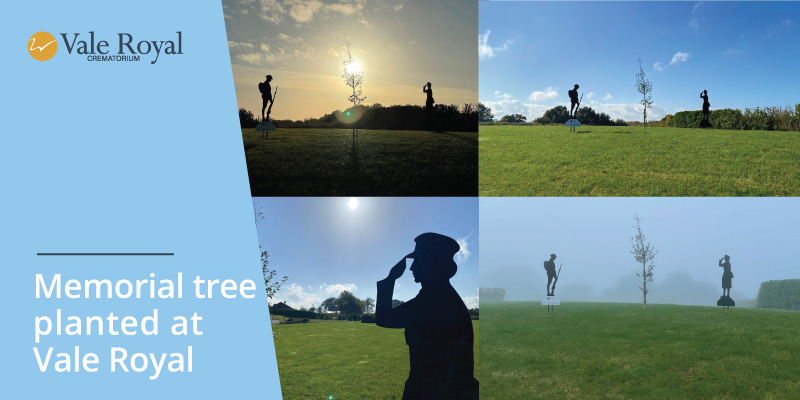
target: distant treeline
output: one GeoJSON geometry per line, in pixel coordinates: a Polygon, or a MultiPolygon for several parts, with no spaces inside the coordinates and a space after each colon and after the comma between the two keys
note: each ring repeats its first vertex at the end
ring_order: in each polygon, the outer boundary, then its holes
{"type": "Polygon", "coordinates": [[[479,288],[479,298],[481,302],[500,302],[504,301],[504,299],[506,292],[504,288],[479,288]]]}
{"type": "MultiPolygon", "coordinates": [[[[579,109],[577,113],[577,119],[584,125],[609,126],[626,126],[627,124],[624,120],[620,119],[612,120],[609,115],[601,112],[599,113],[587,106],[579,109]]],[[[560,105],[546,111],[542,117],[536,119],[531,123],[540,124],[555,124],[562,125],[569,120],[569,111],[564,105],[560,105]]],[[[518,114],[504,115],[499,121],[495,122],[482,121],[481,123],[485,125],[497,125],[525,123],[528,119],[524,115],[518,114]]],[[[491,114],[491,110],[487,108],[489,116],[491,114]]]]}
{"type": "MultiPolygon", "coordinates": [[[[284,120],[272,120],[277,128],[319,128],[346,129],[355,128],[359,129],[424,130],[476,132],[478,124],[478,114],[477,107],[473,104],[465,104],[460,109],[458,105],[435,105],[429,116],[424,107],[415,105],[396,105],[385,107],[377,103],[370,106],[351,107],[343,111],[338,110],[319,118],[306,119],[302,121],[284,120]]],[[[242,128],[254,128],[260,121],[249,111],[243,108],[239,110],[240,124],[242,128]]]]}
{"type": "Polygon", "coordinates": [[[788,279],[786,280],[773,280],[762,283],[759,289],[757,299],[757,308],[773,308],[791,310],[800,310],[800,279],[788,279]]]}

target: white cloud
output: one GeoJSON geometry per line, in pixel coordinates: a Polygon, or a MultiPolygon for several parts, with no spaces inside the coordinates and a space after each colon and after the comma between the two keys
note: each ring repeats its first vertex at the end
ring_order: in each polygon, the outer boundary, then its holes
{"type": "Polygon", "coordinates": [[[542,105],[530,103],[525,103],[514,98],[511,94],[495,91],[495,99],[488,101],[482,101],[482,103],[491,109],[496,119],[499,120],[502,116],[512,114],[521,114],[526,116],[528,121],[532,121],[534,119],[542,116],[547,109],[552,108],[551,106],[542,105]]]}
{"type": "Polygon", "coordinates": [[[767,38],[772,36],[780,32],[790,28],[790,27],[796,23],[790,19],[786,19],[779,22],[776,26],[772,24],[769,26],[768,31],[766,35],[767,38]]]}
{"type": "Polygon", "coordinates": [[[660,62],[655,62],[653,66],[653,69],[660,72],[664,70],[664,67],[662,63],[660,62]]]}
{"type": "Polygon", "coordinates": [[[334,284],[332,285],[324,284],[319,286],[320,290],[329,295],[329,296],[337,296],[343,291],[350,291],[351,293],[359,289],[356,284],[334,284]]]}
{"type": "Polygon", "coordinates": [[[466,261],[471,254],[468,248],[468,244],[467,240],[470,236],[469,234],[465,237],[456,239],[460,247],[459,251],[455,255],[455,261],[460,264],[466,261]]]}
{"type": "Polygon", "coordinates": [[[319,11],[324,5],[318,0],[289,0],[285,3],[289,8],[289,14],[295,21],[303,23],[311,21],[315,13],[319,11]]]}
{"type": "Polygon", "coordinates": [[[669,64],[669,65],[673,65],[680,62],[685,62],[689,59],[690,53],[678,52],[676,52],[669,64]]]}
{"type": "Polygon", "coordinates": [[[483,60],[486,59],[490,59],[496,56],[500,52],[506,50],[510,45],[512,41],[506,41],[502,46],[498,47],[492,47],[488,43],[488,39],[491,32],[490,30],[487,30],[484,35],[479,35],[479,59],[483,60]]]}
{"type": "Polygon", "coordinates": [[[595,95],[595,93],[593,92],[589,92],[586,96],[587,100],[588,100],[594,97],[595,95]]]}
{"type": "Polygon", "coordinates": [[[602,99],[603,101],[607,101],[612,99],[612,95],[611,97],[610,93],[607,93],[602,99]]]}
{"type": "Polygon", "coordinates": [[[533,91],[529,97],[529,101],[539,102],[550,99],[557,98],[558,96],[557,88],[548,87],[543,91],[533,91]]]}
{"type": "Polygon", "coordinates": [[[361,18],[360,20],[359,18],[359,22],[365,26],[367,28],[372,28],[373,26],[365,19],[361,18]]]}
{"type": "Polygon", "coordinates": [[[337,297],[342,291],[346,290],[353,292],[359,288],[354,284],[325,284],[314,286],[303,286],[297,283],[293,283],[283,287],[281,289],[272,300],[272,304],[279,302],[284,302],[293,308],[298,309],[301,307],[309,308],[312,306],[319,306],[326,299],[330,297],[337,297]]]}
{"type": "Polygon", "coordinates": [[[399,4],[393,7],[395,11],[399,11],[403,8],[403,4],[399,4]]]}
{"type": "Polygon", "coordinates": [[[463,297],[462,299],[468,309],[477,308],[479,307],[479,296],[473,296],[471,297],[463,297]]]}

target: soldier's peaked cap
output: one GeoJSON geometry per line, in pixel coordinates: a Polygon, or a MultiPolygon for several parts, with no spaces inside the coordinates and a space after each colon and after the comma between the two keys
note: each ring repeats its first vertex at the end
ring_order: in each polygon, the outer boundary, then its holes
{"type": "Polygon", "coordinates": [[[420,235],[415,238],[416,246],[414,252],[408,255],[409,258],[422,257],[447,257],[451,258],[460,250],[460,246],[457,241],[447,236],[435,233],[428,232],[420,235]]]}

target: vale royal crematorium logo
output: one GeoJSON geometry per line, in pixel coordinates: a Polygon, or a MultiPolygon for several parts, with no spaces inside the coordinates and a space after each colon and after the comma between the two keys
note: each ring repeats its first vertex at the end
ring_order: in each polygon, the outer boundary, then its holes
{"type": "MultiPolygon", "coordinates": [[[[182,55],[182,31],[175,31],[175,37],[168,40],[136,40],[132,34],[126,33],[117,33],[115,39],[110,41],[98,38],[94,31],[89,31],[87,36],[79,33],[60,33],[59,35],[64,47],[69,55],[76,55],[85,56],[87,61],[101,62],[150,61],[150,64],[154,64],[158,61],[160,56],[182,55]]],[[[31,36],[28,42],[28,51],[33,58],[39,61],[47,61],[54,57],[59,47],[58,40],[51,33],[40,31],[31,36]]]]}

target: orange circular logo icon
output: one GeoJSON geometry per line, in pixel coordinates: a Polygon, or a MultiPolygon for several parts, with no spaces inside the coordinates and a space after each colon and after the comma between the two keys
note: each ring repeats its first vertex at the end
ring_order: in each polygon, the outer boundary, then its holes
{"type": "Polygon", "coordinates": [[[57,42],[54,36],[47,32],[41,31],[32,35],[28,42],[28,49],[31,56],[38,61],[46,61],[52,58],[56,54],[57,46],[57,42]]]}

